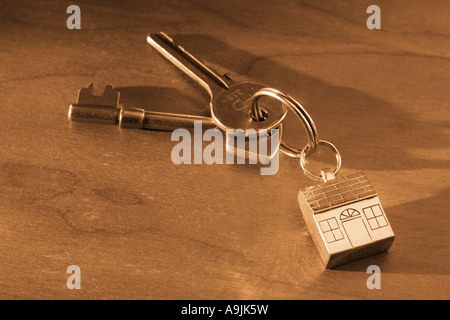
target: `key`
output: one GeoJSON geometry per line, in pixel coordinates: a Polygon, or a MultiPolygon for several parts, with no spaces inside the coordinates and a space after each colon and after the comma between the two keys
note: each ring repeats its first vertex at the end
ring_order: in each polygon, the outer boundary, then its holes
{"type": "Polygon", "coordinates": [[[283,120],[287,113],[287,109],[284,104],[271,106],[267,105],[258,119],[254,119],[250,116],[252,103],[251,99],[252,95],[261,89],[268,87],[266,85],[254,82],[234,82],[228,75],[222,76],[218,75],[213,69],[207,66],[181,46],[175,43],[174,40],[164,33],[159,31],[159,33],[148,35],[147,40],[148,44],[156,50],[168,60],[186,74],[198,83],[207,91],[210,97],[210,101],[211,117],[222,130],[233,129],[241,129],[245,131],[249,129],[262,130],[262,129],[269,130],[278,127],[283,120]]]}
{"type": "Polygon", "coordinates": [[[145,129],[167,131],[172,131],[178,128],[192,128],[195,121],[202,121],[202,127],[206,129],[211,128],[217,128],[216,123],[209,117],[148,111],[141,108],[128,108],[120,106],[119,101],[120,93],[113,90],[113,85],[107,85],[104,90],[103,95],[99,96],[94,95],[94,86],[92,83],[86,88],[80,89],[78,96],[77,103],[70,105],[68,115],[69,120],[74,121],[85,121],[112,124],[117,124],[122,128],[145,129]]]}
{"type": "MultiPolygon", "coordinates": [[[[107,85],[104,89],[103,94],[99,96],[94,94],[94,86],[92,83],[86,88],[81,88],[78,95],[77,102],[69,106],[68,117],[69,121],[81,121],[94,122],[108,124],[118,124],[120,128],[157,130],[166,131],[172,131],[179,128],[194,128],[194,124],[198,121],[202,121],[202,129],[217,128],[217,124],[213,119],[209,117],[181,114],[148,111],[141,108],[129,108],[121,106],[119,102],[120,94],[118,91],[114,91],[112,85],[107,85]]],[[[242,158],[253,159],[259,158],[261,163],[265,163],[274,157],[278,151],[282,136],[281,124],[280,129],[277,135],[278,143],[272,143],[272,138],[269,134],[265,137],[258,135],[259,144],[263,143],[267,146],[270,146],[270,150],[266,150],[265,154],[258,154],[256,150],[250,148],[250,137],[245,137],[245,143],[242,148],[237,142],[235,143],[234,138],[242,139],[242,134],[238,133],[232,134],[226,134],[226,148],[227,152],[237,155],[242,158]]]]}

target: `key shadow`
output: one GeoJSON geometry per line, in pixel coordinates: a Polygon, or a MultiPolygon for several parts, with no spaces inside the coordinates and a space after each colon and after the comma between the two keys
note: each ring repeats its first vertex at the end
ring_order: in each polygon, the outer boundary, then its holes
{"type": "MultiPolygon", "coordinates": [[[[446,120],[434,121],[422,119],[412,114],[403,111],[393,104],[358,90],[346,87],[336,86],[284,66],[270,58],[255,55],[244,50],[235,48],[213,36],[196,34],[182,35],[173,35],[177,42],[182,43],[185,48],[206,61],[220,71],[229,71],[243,78],[268,84],[285,92],[296,98],[301,96],[301,102],[316,121],[321,135],[337,145],[341,153],[345,155],[345,167],[349,169],[382,171],[387,170],[403,170],[407,168],[449,168],[450,161],[438,156],[426,159],[418,152],[409,152],[418,148],[417,141],[424,141],[423,136],[439,136],[445,134],[444,130],[450,126],[450,121],[446,120]],[[355,143],[364,142],[363,150],[355,150],[355,143]],[[386,146],[385,152],[373,146],[386,146]],[[351,130],[346,129],[350,124],[351,130]]],[[[371,257],[337,268],[333,270],[366,272],[367,266],[374,264],[379,265],[383,272],[408,274],[428,274],[445,275],[449,273],[448,267],[438,262],[439,258],[435,256],[436,248],[445,255],[446,245],[440,235],[445,234],[448,223],[444,220],[450,204],[447,189],[434,196],[392,207],[386,208],[391,222],[394,226],[403,226],[403,228],[393,228],[397,238],[390,252],[371,257]],[[430,211],[430,203],[440,205],[433,208],[433,214],[427,216],[427,224],[423,223],[423,213],[430,211]]],[[[294,136],[298,126],[297,120],[291,117],[287,119],[283,136],[289,140],[289,134],[294,136]]],[[[443,139],[427,139],[426,148],[430,150],[449,149],[443,139]]],[[[204,91],[192,80],[185,76],[198,93],[204,91]]],[[[253,166],[245,165],[237,167],[247,170],[253,166]]],[[[184,109],[184,113],[192,111],[184,109]]]]}
{"type": "MultiPolygon", "coordinates": [[[[399,109],[394,105],[361,91],[346,87],[335,86],[282,65],[270,58],[255,55],[244,50],[235,48],[217,38],[207,35],[194,34],[186,35],[174,35],[174,39],[195,55],[203,59],[220,71],[225,72],[225,65],[233,78],[234,74],[275,87],[299,99],[316,122],[322,137],[333,142],[345,156],[345,167],[350,169],[367,170],[398,170],[408,168],[449,168],[450,161],[435,157],[431,159],[417,158],[409,151],[417,148],[417,141],[423,139],[423,134],[431,137],[441,135],[450,125],[450,121],[446,120],[437,122],[425,121],[399,109]],[[363,146],[357,147],[361,150],[355,150],[354,137],[358,137],[358,141],[364,141],[363,146]],[[385,153],[373,146],[386,146],[385,153]],[[257,63],[258,69],[252,69],[257,63]],[[371,161],[367,161],[368,153],[371,161]],[[396,152],[391,152],[394,146],[396,152]],[[351,131],[346,129],[350,125],[351,131]]],[[[295,146],[298,138],[298,124],[293,116],[289,115],[285,121],[284,138],[295,146]]],[[[442,139],[428,139],[426,148],[431,149],[445,149],[449,147],[442,139]]],[[[192,80],[185,76],[190,81],[197,92],[204,91],[192,80]]],[[[174,101],[174,97],[167,95],[168,100],[174,101]]],[[[189,112],[196,109],[183,110],[189,112]]],[[[307,141],[303,136],[302,141],[307,141]]]]}
{"type": "Polygon", "coordinates": [[[175,88],[148,86],[135,86],[131,87],[120,87],[113,89],[120,92],[120,102],[123,106],[141,108],[151,111],[199,115],[202,116],[210,116],[210,110],[208,100],[195,92],[184,92],[175,88]]]}

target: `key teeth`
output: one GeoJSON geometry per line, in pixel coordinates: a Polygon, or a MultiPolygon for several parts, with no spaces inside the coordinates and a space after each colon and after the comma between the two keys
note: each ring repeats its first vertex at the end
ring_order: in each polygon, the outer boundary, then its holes
{"type": "Polygon", "coordinates": [[[93,83],[90,83],[87,88],[81,88],[78,93],[77,104],[92,105],[105,106],[118,108],[119,104],[119,99],[120,95],[119,91],[114,91],[113,87],[114,86],[110,84],[105,86],[102,95],[95,95],[94,92],[95,87],[93,83]]]}

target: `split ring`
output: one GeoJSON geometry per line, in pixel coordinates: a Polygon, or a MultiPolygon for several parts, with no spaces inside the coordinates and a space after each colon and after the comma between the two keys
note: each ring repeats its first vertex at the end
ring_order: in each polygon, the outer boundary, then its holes
{"type": "MultiPolygon", "coordinates": [[[[319,181],[323,180],[321,176],[317,176],[311,173],[305,166],[309,163],[306,161],[306,157],[311,151],[308,144],[302,149],[300,159],[300,165],[304,172],[304,174],[313,180],[319,181]]],[[[327,141],[323,140],[319,140],[317,144],[322,145],[329,147],[335,154],[336,160],[336,166],[332,173],[336,175],[340,169],[342,161],[341,158],[340,154],[336,147],[331,143],[327,141]]]]}
{"type": "MultiPolygon", "coordinates": [[[[303,123],[306,129],[308,137],[308,143],[307,145],[309,152],[313,151],[319,143],[318,134],[317,129],[312,119],[300,103],[291,97],[274,88],[262,88],[255,93],[252,97],[252,105],[251,114],[252,118],[262,120],[264,117],[262,110],[259,105],[259,99],[263,96],[269,96],[287,105],[290,109],[303,123]]],[[[280,150],[289,156],[298,158],[302,155],[304,148],[300,149],[293,147],[282,141],[280,144],[280,150]]]]}

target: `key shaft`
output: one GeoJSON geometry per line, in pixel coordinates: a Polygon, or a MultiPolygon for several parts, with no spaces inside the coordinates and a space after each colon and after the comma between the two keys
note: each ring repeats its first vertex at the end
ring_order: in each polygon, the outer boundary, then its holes
{"type": "Polygon", "coordinates": [[[174,42],[175,41],[163,32],[147,35],[147,43],[151,46],[178,68],[191,78],[200,84],[208,93],[212,99],[221,92],[228,89],[233,82],[231,79],[218,75],[212,68],[207,66],[192,54],[182,47],[174,42]]]}
{"type": "Polygon", "coordinates": [[[209,117],[159,112],[148,111],[141,108],[119,108],[97,105],[89,105],[71,104],[69,108],[68,117],[70,121],[84,121],[118,125],[122,128],[140,129],[144,129],[166,131],[172,131],[179,128],[194,128],[194,121],[201,121],[203,129],[213,128],[217,127],[215,122],[209,117]]]}
{"type": "Polygon", "coordinates": [[[83,121],[110,124],[117,124],[122,128],[147,129],[151,130],[172,131],[178,128],[192,128],[195,121],[202,121],[202,127],[207,128],[216,128],[216,123],[213,118],[193,115],[148,111],[142,108],[136,108],[124,107],[119,103],[120,97],[120,92],[113,89],[112,85],[105,86],[102,95],[94,95],[94,84],[92,83],[86,88],[81,88],[78,95],[77,102],[70,105],[67,118],[71,121],[83,121]]]}

